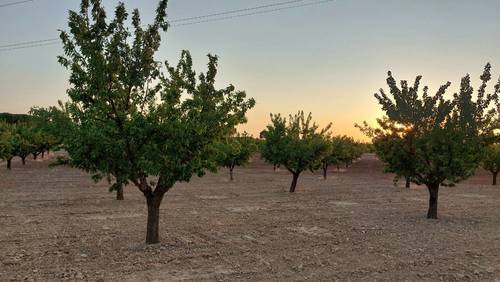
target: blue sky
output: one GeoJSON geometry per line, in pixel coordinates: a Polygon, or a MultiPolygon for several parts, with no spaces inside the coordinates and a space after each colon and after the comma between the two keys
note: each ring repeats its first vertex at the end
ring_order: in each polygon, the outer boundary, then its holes
{"type": "MultiPolygon", "coordinates": [[[[256,135],[268,123],[270,113],[293,113],[299,110],[311,111],[321,125],[332,120],[336,133],[353,135],[361,138],[361,134],[353,127],[354,122],[372,121],[381,114],[372,93],[385,86],[386,72],[391,69],[397,79],[413,80],[418,73],[424,76],[423,82],[434,90],[449,79],[456,90],[461,76],[470,73],[476,81],[486,62],[492,62],[495,79],[500,73],[500,0],[463,1],[459,0],[338,0],[330,3],[223,21],[171,28],[164,36],[164,42],[158,55],[158,59],[176,62],[183,48],[191,51],[198,71],[205,71],[207,53],[220,55],[220,73],[218,83],[222,86],[230,82],[257,100],[257,106],[249,114],[249,123],[242,128],[256,135]]],[[[37,48],[0,52],[0,111],[24,113],[33,105],[48,106],[66,98],[68,72],[57,63],[56,58],[61,52],[59,44],[37,48]]],[[[0,45],[57,37],[57,30],[66,28],[68,10],[78,8],[79,0],[35,0],[24,4],[0,8],[0,45]]],[[[273,3],[280,0],[169,0],[169,20],[273,3]]],[[[157,1],[152,0],[142,1],[124,1],[128,9],[139,8],[146,23],[152,17],[157,1]]],[[[103,0],[110,13],[117,1],[103,0]]],[[[15,1],[0,0],[1,4],[15,1]]]]}

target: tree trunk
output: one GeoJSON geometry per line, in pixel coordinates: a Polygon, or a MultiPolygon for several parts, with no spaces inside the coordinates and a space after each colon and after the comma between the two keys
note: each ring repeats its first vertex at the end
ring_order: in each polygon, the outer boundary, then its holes
{"type": "Polygon", "coordinates": [[[160,196],[156,195],[151,195],[146,197],[147,201],[148,212],[147,225],[146,244],[159,244],[159,222],[160,208],[161,202],[163,198],[163,195],[160,196]]]}
{"type": "Polygon", "coordinates": [[[22,161],[22,165],[25,165],[26,163],[26,157],[21,157],[22,161]]]}
{"type": "Polygon", "coordinates": [[[38,153],[33,153],[33,157],[35,161],[36,159],[37,161],[38,153]]]}
{"type": "Polygon", "coordinates": [[[323,177],[325,181],[327,179],[327,175],[328,167],[329,166],[325,165],[323,167],[323,177]]]}
{"type": "Polygon", "coordinates": [[[291,186],[289,192],[294,194],[295,190],[300,173],[293,173],[293,178],[291,186]]]}
{"type": "Polygon", "coordinates": [[[116,194],[116,200],[124,200],[123,186],[121,184],[120,187],[117,189],[116,194]]]}
{"type": "Polygon", "coordinates": [[[233,179],[233,174],[234,166],[229,168],[230,176],[230,181],[233,181],[234,177],[233,179]]]}
{"type": "Polygon", "coordinates": [[[275,163],[273,166],[273,171],[276,171],[277,167],[277,165],[275,163]]]}
{"type": "Polygon", "coordinates": [[[7,169],[11,170],[11,163],[12,159],[8,159],[7,162],[7,169]]]}
{"type": "Polygon", "coordinates": [[[45,155],[45,151],[42,151],[41,155],[42,159],[43,159],[45,155]]]}
{"type": "Polygon", "coordinates": [[[438,197],[439,187],[439,183],[435,184],[434,182],[433,184],[429,184],[427,185],[429,192],[429,207],[427,217],[429,219],[437,219],[438,197]]]}
{"type": "Polygon", "coordinates": [[[498,172],[494,172],[493,174],[493,178],[492,185],[497,185],[497,178],[498,172]]]}
{"type": "Polygon", "coordinates": [[[405,187],[409,189],[410,187],[411,182],[410,181],[410,177],[406,177],[406,183],[405,187]]]}

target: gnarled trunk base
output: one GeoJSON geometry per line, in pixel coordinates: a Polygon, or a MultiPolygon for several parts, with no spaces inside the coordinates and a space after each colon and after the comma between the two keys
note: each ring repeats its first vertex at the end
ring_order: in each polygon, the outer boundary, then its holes
{"type": "Polygon", "coordinates": [[[159,195],[155,195],[153,194],[146,196],[148,210],[147,225],[146,240],[146,244],[159,244],[159,224],[160,206],[163,198],[163,194],[159,195]]]}
{"type": "Polygon", "coordinates": [[[293,173],[293,177],[292,184],[291,184],[289,192],[292,193],[296,192],[295,191],[298,180],[298,178],[300,174],[298,173],[293,173]]]}
{"type": "Polygon", "coordinates": [[[439,183],[437,184],[433,184],[427,185],[429,192],[429,207],[427,215],[428,220],[429,219],[436,219],[438,218],[437,213],[438,203],[439,183]]]}
{"type": "Polygon", "coordinates": [[[116,199],[119,200],[124,200],[123,186],[120,186],[116,192],[116,199]]]}

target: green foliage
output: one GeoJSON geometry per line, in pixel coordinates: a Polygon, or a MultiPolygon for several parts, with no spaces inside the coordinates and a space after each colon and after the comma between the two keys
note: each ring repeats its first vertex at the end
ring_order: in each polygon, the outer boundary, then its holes
{"type": "Polygon", "coordinates": [[[217,164],[220,166],[228,168],[230,171],[231,181],[233,178],[232,172],[235,166],[240,166],[244,165],[248,163],[251,157],[257,150],[257,145],[254,139],[250,136],[245,133],[241,135],[232,136],[228,137],[223,140],[216,143],[214,147],[216,152],[217,164]]]}
{"type": "Polygon", "coordinates": [[[43,148],[42,144],[46,141],[45,136],[42,132],[37,131],[29,124],[25,124],[21,123],[15,124],[0,123],[0,158],[9,161],[15,156],[22,158],[24,164],[26,157],[31,154],[37,154],[37,152],[43,148]]]}
{"type": "Polygon", "coordinates": [[[337,136],[333,137],[331,141],[332,145],[332,156],[337,160],[337,164],[341,162],[348,165],[354,160],[360,157],[364,152],[363,147],[352,138],[353,137],[343,136],[337,136]]]}
{"type": "Polygon", "coordinates": [[[394,100],[390,99],[383,91],[375,95],[388,117],[378,120],[380,128],[372,131],[370,135],[377,151],[381,157],[388,165],[388,170],[397,173],[406,173],[412,171],[412,180],[418,184],[429,184],[436,183],[448,185],[452,185],[471,175],[479,163],[483,146],[491,139],[495,110],[488,109],[498,97],[498,88],[491,94],[485,94],[486,85],[491,76],[489,63],[481,77],[482,83],[477,95],[477,99],[473,101],[473,89],[468,75],[462,79],[460,92],[454,95],[452,100],[445,99],[444,94],[450,83],[443,85],[434,96],[428,95],[428,88],[424,87],[423,94],[420,99],[418,92],[421,76],[417,77],[413,87],[409,87],[406,81],[401,81],[401,89],[397,87],[396,82],[390,72],[387,81],[394,100]],[[400,155],[395,153],[399,151],[400,155]]]}
{"type": "Polygon", "coordinates": [[[167,29],[166,13],[167,1],[163,0],[159,3],[153,23],[143,28],[138,10],[132,12],[132,31],[126,25],[128,14],[122,2],[116,7],[114,19],[108,22],[100,0],[82,1],[80,12],[70,11],[69,22],[70,32],[61,32],[65,55],[59,57],[59,62],[69,70],[71,87],[68,91],[70,100],[66,109],[76,126],[63,142],[71,158],[67,161],[72,165],[90,172],[99,178],[112,173],[119,184],[134,183],[145,196],[149,207],[147,243],[158,242],[157,213],[163,196],[177,181],[189,181],[193,174],[202,176],[207,169],[215,169],[217,165],[211,149],[214,143],[233,132],[236,125],[246,121],[245,114],[255,103],[253,99],[247,99],[245,92],[235,90],[233,85],[218,90],[215,86],[218,60],[217,56],[208,55],[208,72],[196,75],[190,53],[183,50],[179,63],[174,67],[165,62],[166,73],[154,56],[160,46],[161,38],[160,31],[167,29]]]}
{"type": "Polygon", "coordinates": [[[15,154],[14,150],[13,141],[14,134],[13,130],[13,126],[3,122],[0,122],[0,159],[5,160],[9,160],[13,158],[15,154]]]}
{"type": "Polygon", "coordinates": [[[14,155],[19,157],[23,159],[23,164],[26,157],[36,150],[36,145],[34,144],[35,140],[35,133],[29,125],[25,124],[18,124],[14,126],[14,135],[12,141],[14,155]]]}
{"type": "Polygon", "coordinates": [[[497,173],[500,172],[500,144],[496,143],[498,144],[493,144],[487,147],[484,152],[482,162],[482,167],[487,170],[493,173],[497,173]]]}
{"type": "Polygon", "coordinates": [[[30,122],[30,118],[29,115],[21,114],[1,113],[0,114],[0,122],[3,122],[9,124],[26,123],[30,122]]]}
{"type": "Polygon", "coordinates": [[[262,157],[271,164],[283,166],[293,174],[294,178],[290,192],[294,192],[296,181],[300,173],[308,169],[315,170],[321,166],[322,159],[328,154],[329,146],[324,137],[328,134],[331,124],[321,130],[318,130],[318,125],[312,122],[312,115],[305,116],[302,110],[294,116],[290,115],[289,119],[283,118],[280,114],[275,115],[271,114],[271,124],[260,134],[264,140],[261,149],[262,157]]]}
{"type": "Polygon", "coordinates": [[[46,108],[34,107],[30,110],[31,120],[34,128],[43,134],[41,145],[41,150],[57,149],[57,147],[61,146],[65,138],[72,134],[72,130],[74,129],[75,125],[72,121],[67,110],[67,106],[60,101],[58,101],[59,107],[53,106],[46,108]]]}
{"type": "Polygon", "coordinates": [[[429,95],[427,86],[423,88],[423,95],[419,95],[421,75],[417,77],[412,87],[408,86],[407,81],[401,81],[400,88],[389,71],[387,81],[390,91],[390,98],[382,89],[375,95],[387,117],[378,120],[380,128],[372,129],[367,126],[361,127],[373,140],[377,153],[386,164],[387,170],[394,172],[398,175],[410,174],[412,183],[428,185],[431,196],[428,217],[437,218],[437,192],[440,185],[453,185],[473,174],[480,162],[484,146],[491,142],[496,120],[496,107],[491,107],[498,99],[500,81],[495,87],[493,93],[487,95],[486,90],[487,84],[491,77],[491,66],[487,64],[480,78],[482,82],[474,99],[469,75],[465,76],[461,82],[460,91],[454,95],[452,99],[447,99],[444,95],[450,84],[449,82],[439,88],[435,95],[429,95]]]}
{"type": "Polygon", "coordinates": [[[330,165],[337,165],[338,168],[342,163],[347,167],[356,159],[360,158],[363,153],[368,152],[366,145],[355,141],[353,138],[345,135],[341,136],[325,136],[325,141],[329,146],[328,153],[323,157],[322,162],[323,175],[326,180],[327,176],[327,170],[330,165]]]}
{"type": "Polygon", "coordinates": [[[24,164],[26,157],[32,153],[35,158],[40,154],[54,148],[57,142],[54,136],[50,134],[47,130],[49,123],[45,121],[39,121],[35,115],[31,116],[25,115],[7,115],[11,117],[8,122],[0,122],[0,158],[9,161],[14,157],[18,156],[22,159],[24,164]],[[30,122],[20,122],[25,120],[30,122]]]}
{"type": "Polygon", "coordinates": [[[484,151],[482,161],[482,167],[487,170],[491,172],[493,176],[493,179],[492,184],[495,185],[497,184],[497,176],[500,171],[500,144],[496,143],[489,146],[484,149],[484,151]]]}
{"type": "Polygon", "coordinates": [[[372,137],[373,148],[379,159],[383,161],[385,165],[385,172],[397,174],[394,180],[395,184],[396,184],[402,176],[410,182],[415,173],[415,156],[414,132],[404,127],[399,127],[386,118],[384,118],[380,120],[379,119],[380,131],[384,131],[381,135],[379,131],[375,134],[370,135],[371,130],[366,123],[362,126],[357,125],[360,129],[372,137]]]}

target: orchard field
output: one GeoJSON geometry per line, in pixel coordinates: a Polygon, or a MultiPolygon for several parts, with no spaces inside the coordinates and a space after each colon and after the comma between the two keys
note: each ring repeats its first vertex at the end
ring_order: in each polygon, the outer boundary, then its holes
{"type": "Polygon", "coordinates": [[[23,168],[16,158],[12,170],[0,169],[2,196],[0,203],[0,280],[50,281],[54,280],[123,281],[233,281],[238,280],[261,281],[388,281],[494,281],[500,279],[500,188],[490,186],[491,174],[479,170],[475,176],[453,188],[442,188],[439,205],[440,215],[438,220],[425,219],[428,202],[427,188],[413,185],[411,189],[393,186],[393,175],[383,173],[383,165],[373,154],[366,154],[347,169],[330,168],[328,180],[323,180],[321,173],[305,173],[299,180],[296,193],[287,193],[292,176],[285,170],[272,171],[274,167],[255,157],[247,167],[236,168],[231,183],[227,169],[184,183],[177,183],[161,205],[160,245],[145,245],[144,240],[147,210],[143,195],[134,187],[125,187],[125,201],[117,201],[107,182],[94,184],[88,175],[78,170],[65,167],[48,168],[49,160],[30,160],[23,168]]]}

